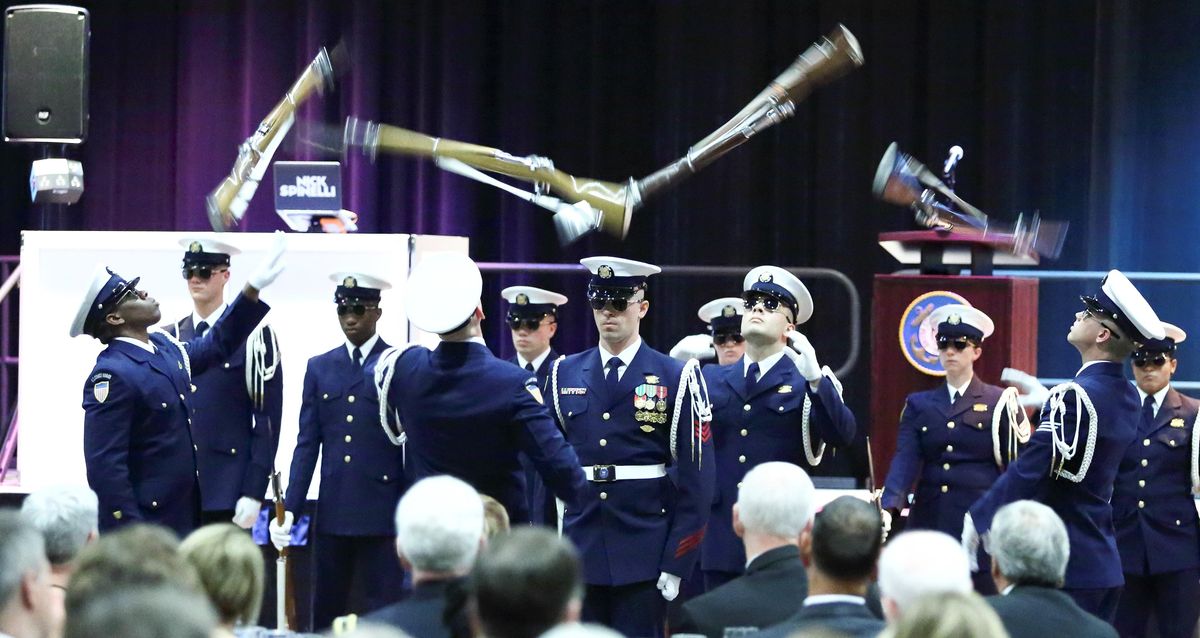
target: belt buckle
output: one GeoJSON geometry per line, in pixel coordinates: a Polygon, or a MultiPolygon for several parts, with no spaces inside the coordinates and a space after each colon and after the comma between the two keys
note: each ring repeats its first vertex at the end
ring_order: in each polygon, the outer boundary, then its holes
{"type": "Polygon", "coordinates": [[[593,482],[607,483],[616,481],[616,473],[614,465],[594,465],[592,475],[593,482]]]}

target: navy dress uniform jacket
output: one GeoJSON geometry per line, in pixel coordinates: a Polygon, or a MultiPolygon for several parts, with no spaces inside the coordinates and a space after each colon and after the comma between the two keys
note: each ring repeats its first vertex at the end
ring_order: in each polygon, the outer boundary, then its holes
{"type": "MultiPolygon", "coordinates": [[[[1137,392],[1124,375],[1122,363],[1103,361],[1090,364],[1077,374],[1073,381],[1085,390],[1097,414],[1096,441],[1086,473],[1078,483],[1051,471],[1052,461],[1057,458],[1048,421],[1049,403],[1043,409],[1039,426],[1021,455],[980,499],[969,510],[976,529],[981,535],[988,531],[997,509],[1015,500],[1032,499],[1050,507],[1063,519],[1071,547],[1064,587],[1074,589],[1101,589],[1119,587],[1124,581],[1114,533],[1111,497],[1121,459],[1135,437],[1140,410],[1137,392]]],[[[1067,441],[1074,439],[1076,416],[1074,391],[1066,395],[1063,434],[1067,441]]],[[[1085,457],[1086,431],[1080,431],[1075,466],[1085,457]]],[[[1080,427],[1088,428],[1089,419],[1085,409],[1080,427]]]]}
{"type": "Polygon", "coordinates": [[[149,522],[166,526],[182,536],[196,528],[200,501],[195,441],[192,432],[191,374],[198,374],[230,357],[270,309],[264,302],[251,302],[239,294],[223,317],[202,337],[182,344],[187,358],[172,337],[157,331],[149,333],[155,354],[133,344],[113,339],[100,354],[83,390],[84,428],[83,444],[89,485],[98,495],[101,532],[132,522],[149,522]]]}
{"type": "MultiPolygon", "coordinates": [[[[532,523],[553,526],[557,526],[557,510],[553,494],[546,490],[545,485],[529,458],[523,454],[519,458],[524,473],[526,498],[529,509],[529,518],[532,523]]],[[[560,355],[551,347],[546,357],[534,372],[538,387],[544,396],[548,395],[547,387],[549,371],[553,363],[560,355]]],[[[507,360],[515,365],[521,366],[515,355],[507,360]]]]}
{"type": "MultiPolygon", "coordinates": [[[[908,516],[907,529],[936,529],[957,538],[961,535],[965,513],[992,485],[1002,472],[995,459],[992,423],[1003,389],[983,382],[975,375],[964,392],[952,406],[947,386],[943,383],[931,390],[911,394],[907,399],[899,422],[897,448],[885,483],[882,504],[883,508],[904,508],[912,483],[917,482],[914,502],[908,516]]],[[[1009,449],[1006,441],[1012,434],[1005,418],[1005,425],[1000,428],[1001,450],[1009,449]]]]}
{"type": "Polygon", "coordinates": [[[702,549],[701,568],[708,571],[742,572],[746,565],[744,546],[732,529],[732,506],[737,500],[739,487],[746,473],[758,464],[777,461],[792,463],[811,471],[813,464],[809,460],[824,443],[837,447],[849,445],[857,431],[854,416],[845,405],[833,382],[824,376],[820,379],[817,391],[813,392],[788,357],[783,356],[758,381],[751,395],[747,396],[743,359],[725,366],[708,365],[703,370],[713,407],[712,427],[716,457],[716,492],[702,549]],[[805,399],[810,403],[807,426],[809,430],[808,455],[804,451],[805,399]]]}
{"type": "Polygon", "coordinates": [[[1130,574],[1149,575],[1200,567],[1200,520],[1191,491],[1191,465],[1193,427],[1200,409],[1200,401],[1180,394],[1172,388],[1168,391],[1149,430],[1140,424],[1137,439],[1125,452],[1114,488],[1112,502],[1114,522],[1123,571],[1130,574]]]}
{"type": "Polygon", "coordinates": [[[413,346],[404,351],[395,362],[392,384],[386,388],[388,404],[398,412],[398,419],[407,437],[407,473],[413,483],[428,476],[447,475],[457,477],[504,505],[513,524],[529,523],[524,477],[517,453],[525,453],[552,493],[567,502],[576,502],[586,482],[576,454],[566,442],[542,402],[542,397],[531,374],[497,357],[480,342],[441,342],[434,350],[413,346]]]}
{"type": "Polygon", "coordinates": [[[629,479],[610,482],[590,482],[581,506],[569,505],[564,512],[563,531],[580,551],[586,585],[615,586],[656,580],[661,572],[687,578],[696,564],[712,504],[715,467],[709,423],[693,423],[691,396],[678,384],[685,364],[652,349],[643,342],[619,381],[615,396],[609,396],[599,351],[596,347],[557,361],[551,375],[556,417],[583,465],[667,466],[668,476],[652,479],[629,479]],[[641,384],[665,387],[666,424],[636,421],[635,391],[641,384]],[[685,393],[677,430],[674,451],[671,447],[671,416],[679,392],[685,393]]]}
{"type": "Polygon", "coordinates": [[[316,532],[323,534],[346,536],[386,536],[394,534],[394,511],[405,487],[402,450],[392,445],[378,425],[379,408],[373,384],[366,382],[380,355],[389,346],[379,338],[370,352],[364,357],[361,369],[352,361],[344,343],[309,360],[304,380],[298,434],[285,502],[287,510],[299,515],[303,510],[318,456],[321,452],[321,481],[317,505],[316,532]]]}
{"type": "MultiPolygon", "coordinates": [[[[197,462],[200,473],[201,505],[203,511],[233,510],[240,496],[263,500],[274,466],[282,417],[282,366],[277,368],[272,379],[265,383],[263,404],[256,410],[246,388],[245,377],[246,346],[244,342],[222,362],[192,377],[193,431],[197,448],[197,462]]],[[[189,341],[195,337],[194,318],[190,315],[165,330],[182,341],[189,341]]],[[[263,325],[259,330],[270,331],[271,327],[263,325]]]]}

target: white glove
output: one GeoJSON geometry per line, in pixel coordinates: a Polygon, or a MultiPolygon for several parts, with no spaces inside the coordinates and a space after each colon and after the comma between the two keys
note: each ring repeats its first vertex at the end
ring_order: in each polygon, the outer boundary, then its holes
{"type": "Polygon", "coordinates": [[[283,270],[282,258],[286,247],[286,234],[280,231],[276,231],[272,245],[265,260],[260,263],[248,279],[248,284],[254,288],[260,291],[271,284],[283,270]]]}
{"type": "Polygon", "coordinates": [[[680,586],[681,578],[665,572],[661,572],[656,586],[662,593],[663,598],[668,601],[673,601],[678,595],[680,586]]]}
{"type": "Polygon", "coordinates": [[[809,382],[819,381],[822,375],[820,365],[817,360],[815,350],[808,339],[802,334],[794,330],[787,333],[788,342],[791,347],[799,356],[794,358],[789,355],[801,375],[809,382]]]}
{"type": "Polygon", "coordinates": [[[961,539],[962,546],[967,555],[969,565],[972,572],[978,572],[979,568],[977,554],[980,542],[980,538],[969,512],[964,515],[964,524],[961,539]]]}
{"type": "Polygon", "coordinates": [[[683,361],[693,358],[700,360],[714,358],[716,354],[713,344],[712,336],[708,334],[698,334],[684,337],[670,350],[669,354],[672,358],[683,361]]]}
{"type": "Polygon", "coordinates": [[[291,531],[293,524],[294,517],[292,512],[289,511],[284,514],[284,523],[280,525],[275,517],[270,517],[269,530],[272,543],[278,551],[290,545],[291,541],[291,531]]]}
{"type": "Polygon", "coordinates": [[[1021,395],[1020,401],[1023,408],[1028,409],[1040,409],[1049,395],[1049,390],[1034,377],[1023,371],[1012,368],[1004,368],[1000,377],[1002,382],[1017,388],[1021,395]]]}
{"type": "Polygon", "coordinates": [[[244,529],[250,529],[257,519],[261,506],[262,501],[245,496],[241,496],[236,503],[234,515],[232,519],[233,523],[244,529]]]}
{"type": "Polygon", "coordinates": [[[886,541],[891,530],[892,522],[892,514],[886,509],[882,509],[880,512],[882,520],[882,540],[886,541]]]}

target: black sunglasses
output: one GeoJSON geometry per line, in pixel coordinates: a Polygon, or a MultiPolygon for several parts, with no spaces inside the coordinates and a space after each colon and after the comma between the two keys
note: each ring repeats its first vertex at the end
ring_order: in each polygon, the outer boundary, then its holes
{"type": "Polygon", "coordinates": [[[352,312],[357,316],[364,316],[367,310],[373,310],[378,308],[378,306],[358,304],[345,304],[337,306],[337,313],[339,316],[343,316],[352,312]]]}
{"type": "Polygon", "coordinates": [[[639,303],[643,300],[632,301],[628,299],[621,298],[617,299],[606,299],[597,297],[589,298],[589,303],[592,309],[597,311],[602,310],[607,306],[612,308],[617,313],[623,312],[629,307],[630,303],[639,303]]]}
{"type": "Polygon", "coordinates": [[[745,339],[743,335],[739,333],[728,333],[724,334],[718,334],[713,337],[714,344],[721,346],[728,344],[733,345],[739,344],[745,341],[745,339]]]}
{"type": "Polygon", "coordinates": [[[960,352],[970,346],[976,345],[971,340],[966,337],[948,338],[950,337],[937,337],[937,346],[939,350],[944,350],[952,346],[960,352]]]}
{"type": "MultiPolygon", "coordinates": [[[[511,330],[516,331],[523,328],[527,330],[534,331],[540,328],[542,317],[535,318],[508,316],[507,323],[511,330]]],[[[550,323],[554,323],[552,320],[550,323]]]]}
{"type": "Polygon", "coordinates": [[[1165,353],[1159,352],[1152,355],[1148,353],[1138,352],[1132,356],[1132,362],[1135,367],[1144,367],[1148,365],[1156,367],[1164,365],[1170,358],[1165,353]]]}
{"type": "Polygon", "coordinates": [[[215,269],[210,266],[193,266],[191,267],[186,267],[182,269],[182,275],[185,280],[197,277],[202,280],[209,280],[213,274],[219,272],[225,272],[225,268],[215,269]]]}
{"type": "Polygon", "coordinates": [[[752,310],[760,302],[767,311],[774,312],[780,307],[781,303],[778,299],[770,296],[760,295],[748,296],[743,298],[744,310],[752,310]]]}

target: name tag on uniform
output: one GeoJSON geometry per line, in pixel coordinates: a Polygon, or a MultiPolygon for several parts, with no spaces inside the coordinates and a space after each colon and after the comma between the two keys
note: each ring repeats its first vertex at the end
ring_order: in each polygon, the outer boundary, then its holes
{"type": "Polygon", "coordinates": [[[790,385],[780,385],[777,391],[779,393],[790,393],[793,391],[793,387],[790,385]]]}
{"type": "Polygon", "coordinates": [[[987,412],[989,407],[985,404],[979,403],[973,404],[973,410],[976,412],[987,412]]]}
{"type": "Polygon", "coordinates": [[[1173,418],[1170,422],[1170,427],[1182,428],[1185,427],[1185,422],[1183,418],[1173,418]]]}
{"type": "Polygon", "coordinates": [[[564,387],[560,389],[560,395],[585,395],[587,392],[587,388],[579,387],[581,388],[564,387]]]}

